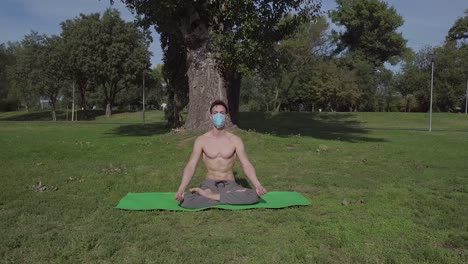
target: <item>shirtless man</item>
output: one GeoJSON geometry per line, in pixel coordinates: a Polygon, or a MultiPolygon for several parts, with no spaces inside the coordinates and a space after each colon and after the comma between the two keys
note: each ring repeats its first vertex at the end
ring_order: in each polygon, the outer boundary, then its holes
{"type": "Polygon", "coordinates": [[[257,179],[255,171],[246,154],[242,140],[237,136],[224,130],[225,117],[228,113],[227,105],[222,101],[218,100],[213,102],[210,108],[210,119],[213,124],[213,129],[197,138],[194,144],[193,151],[189,161],[185,168],[182,180],[179,188],[175,196],[175,200],[182,202],[181,206],[187,208],[198,208],[207,207],[219,204],[253,204],[258,202],[258,196],[266,194],[266,190],[257,179]],[[189,184],[201,155],[208,171],[206,178],[199,187],[190,189],[190,193],[184,195],[184,191],[189,184]],[[232,169],[236,156],[240,160],[243,170],[254,186],[255,190],[244,188],[236,183],[234,177],[232,169]]]}

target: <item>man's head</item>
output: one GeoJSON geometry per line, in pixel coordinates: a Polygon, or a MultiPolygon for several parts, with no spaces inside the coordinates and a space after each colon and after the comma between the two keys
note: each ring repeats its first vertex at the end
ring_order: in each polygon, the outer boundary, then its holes
{"type": "Polygon", "coordinates": [[[228,108],[224,101],[220,100],[216,100],[211,104],[210,109],[210,114],[212,115],[217,113],[228,114],[228,108]]]}
{"type": "Polygon", "coordinates": [[[219,129],[220,128],[224,127],[225,122],[225,118],[228,113],[228,108],[226,104],[221,100],[216,100],[211,104],[210,109],[210,118],[214,126],[219,129]]]}

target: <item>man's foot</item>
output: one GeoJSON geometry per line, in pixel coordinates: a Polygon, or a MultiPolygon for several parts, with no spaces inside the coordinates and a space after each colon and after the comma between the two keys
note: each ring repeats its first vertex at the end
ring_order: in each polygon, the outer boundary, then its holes
{"type": "Polygon", "coordinates": [[[198,194],[211,200],[219,201],[220,199],[220,194],[218,193],[213,193],[210,189],[206,189],[204,190],[200,188],[193,188],[189,191],[193,193],[198,193],[198,194]]]}

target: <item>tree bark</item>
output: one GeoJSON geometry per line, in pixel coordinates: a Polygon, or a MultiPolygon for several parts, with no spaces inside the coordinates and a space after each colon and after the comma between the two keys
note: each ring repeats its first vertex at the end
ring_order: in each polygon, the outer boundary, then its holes
{"type": "Polygon", "coordinates": [[[119,81],[118,80],[108,84],[104,83],[103,85],[104,89],[104,93],[106,102],[106,117],[110,117],[112,114],[112,109],[114,105],[116,96],[117,94],[121,89],[119,89],[118,84],[119,81]],[[107,84],[109,87],[109,89],[107,89],[107,84]]]}
{"type": "Polygon", "coordinates": [[[55,106],[56,105],[52,106],[52,117],[53,121],[57,121],[56,117],[56,113],[55,106]]]}
{"type": "Polygon", "coordinates": [[[57,96],[55,95],[49,95],[49,104],[52,111],[52,121],[57,121],[57,116],[55,112],[55,106],[57,102],[57,96]]]}
{"type": "Polygon", "coordinates": [[[231,118],[226,118],[226,127],[230,128],[234,124],[238,122],[237,118],[240,88],[240,75],[236,73],[223,71],[222,66],[217,53],[213,49],[211,39],[207,22],[200,18],[196,10],[188,8],[187,12],[191,15],[186,19],[182,20],[180,24],[180,29],[185,40],[187,55],[187,74],[189,86],[189,93],[188,116],[184,127],[189,130],[208,130],[211,126],[209,108],[212,102],[216,100],[223,100],[228,106],[231,112],[231,118]]]}
{"type": "Polygon", "coordinates": [[[86,86],[83,88],[79,88],[80,92],[81,104],[81,106],[85,111],[87,107],[86,106],[86,86]]]}
{"type": "Polygon", "coordinates": [[[106,117],[110,117],[112,113],[111,112],[111,105],[112,104],[108,103],[106,105],[106,111],[105,113],[106,117]]]}
{"type": "Polygon", "coordinates": [[[87,114],[86,97],[86,91],[88,88],[88,84],[85,82],[80,82],[78,85],[78,89],[80,93],[81,104],[81,108],[82,107],[85,119],[87,119],[87,114]]]}
{"type": "Polygon", "coordinates": [[[279,112],[279,109],[281,104],[282,103],[278,102],[278,98],[279,92],[278,87],[275,92],[274,104],[273,109],[274,112],[279,112]]]}
{"type": "MultiPolygon", "coordinates": [[[[217,65],[215,56],[212,52],[196,50],[188,50],[188,69],[189,91],[189,95],[188,116],[185,124],[185,128],[190,130],[207,129],[211,127],[209,116],[209,108],[211,103],[216,100],[222,100],[228,103],[226,83],[220,70],[217,65]]],[[[227,120],[226,125],[228,126],[233,125],[227,120]]]]}

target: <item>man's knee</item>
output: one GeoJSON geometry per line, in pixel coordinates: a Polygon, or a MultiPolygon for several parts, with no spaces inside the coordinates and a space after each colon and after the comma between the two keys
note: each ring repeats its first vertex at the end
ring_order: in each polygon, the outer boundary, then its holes
{"type": "Polygon", "coordinates": [[[253,204],[258,202],[259,201],[259,197],[256,192],[256,191],[251,189],[247,189],[244,193],[246,194],[246,201],[247,199],[249,203],[253,204]]]}
{"type": "Polygon", "coordinates": [[[196,208],[197,208],[197,204],[194,200],[193,197],[185,197],[185,198],[180,205],[185,208],[191,209],[196,208]]]}
{"type": "Polygon", "coordinates": [[[219,202],[217,201],[211,200],[202,196],[194,194],[188,194],[180,205],[185,208],[190,209],[202,208],[207,207],[213,206],[219,204],[219,202]]]}
{"type": "Polygon", "coordinates": [[[242,190],[230,191],[221,194],[221,203],[226,204],[253,204],[258,202],[259,198],[255,191],[251,189],[240,189],[242,190]]]}

